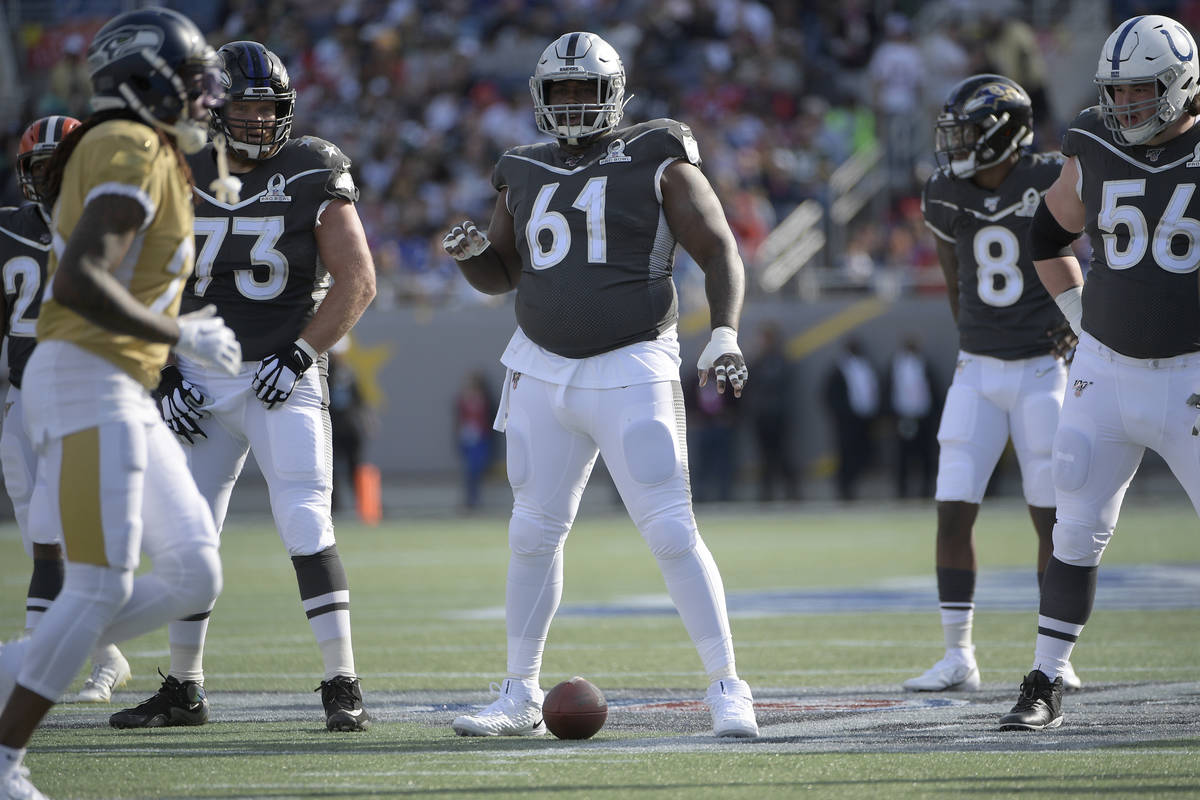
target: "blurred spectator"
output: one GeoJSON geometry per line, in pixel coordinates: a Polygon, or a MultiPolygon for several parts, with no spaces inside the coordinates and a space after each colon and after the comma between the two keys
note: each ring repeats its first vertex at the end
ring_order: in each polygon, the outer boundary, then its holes
{"type": "Polygon", "coordinates": [[[880,411],[879,381],[875,369],[865,355],[861,340],[854,335],[846,340],[843,349],[825,380],[825,402],[834,426],[838,450],[837,493],[839,499],[847,501],[856,499],[860,479],[873,460],[875,448],[873,437],[873,428],[880,411]]]}
{"type": "Polygon", "coordinates": [[[912,166],[927,137],[924,132],[926,117],[913,111],[922,107],[927,74],[920,51],[912,41],[910,20],[901,13],[894,12],[887,15],[884,26],[886,39],[875,52],[868,67],[871,84],[872,104],[876,111],[884,144],[888,184],[894,194],[910,194],[914,185],[912,166]]]}
{"type": "Polygon", "coordinates": [[[919,338],[914,334],[909,334],[892,358],[887,377],[885,393],[891,415],[894,419],[897,448],[896,473],[896,491],[899,498],[909,497],[911,487],[917,497],[932,498],[934,494],[936,471],[936,430],[941,404],[941,398],[928,360],[921,350],[919,338]]]}
{"type": "Polygon", "coordinates": [[[781,490],[781,495],[790,501],[800,498],[800,480],[794,465],[792,436],[793,420],[799,411],[795,387],[793,364],[788,361],[780,328],[775,321],[767,321],[760,327],[757,351],[750,356],[748,363],[753,371],[754,385],[748,386],[745,397],[758,448],[760,465],[758,500],[765,503],[774,499],[776,486],[781,490]]]}
{"type": "Polygon", "coordinates": [[[685,402],[688,414],[687,425],[689,437],[689,464],[694,502],[729,501],[733,499],[733,487],[737,464],[736,440],[739,406],[731,391],[718,393],[716,380],[710,380],[700,387],[695,370],[689,370],[691,374],[685,382],[685,402]]]}
{"type": "Polygon", "coordinates": [[[481,506],[481,486],[485,475],[492,462],[493,450],[493,438],[492,425],[496,409],[483,372],[475,371],[467,375],[455,401],[455,436],[461,462],[464,495],[463,500],[464,507],[470,511],[481,506]]]}
{"type": "Polygon", "coordinates": [[[329,409],[332,432],[333,462],[333,480],[332,511],[343,511],[354,506],[356,476],[363,459],[363,448],[370,426],[370,412],[365,403],[353,368],[346,359],[345,353],[350,341],[345,338],[328,351],[328,369],[329,409]],[[348,506],[345,502],[346,496],[352,498],[348,506]]]}

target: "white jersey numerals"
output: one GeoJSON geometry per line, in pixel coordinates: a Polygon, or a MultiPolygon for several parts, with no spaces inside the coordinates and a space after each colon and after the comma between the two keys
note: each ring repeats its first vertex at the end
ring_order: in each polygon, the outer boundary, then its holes
{"type": "MultiPolygon", "coordinates": [[[[566,257],[571,247],[571,235],[568,221],[561,213],[549,210],[551,199],[560,186],[559,182],[542,185],[537,195],[525,231],[533,268],[541,271],[556,266],[566,257]],[[539,236],[544,232],[549,232],[549,241],[545,249],[539,236]]],[[[585,212],[588,238],[587,259],[588,263],[604,263],[607,259],[607,245],[605,221],[606,191],[607,176],[590,178],[572,204],[572,208],[585,212]]]]}
{"type": "Polygon", "coordinates": [[[973,242],[974,256],[977,266],[977,292],[983,302],[993,307],[1007,307],[1017,302],[1023,294],[1023,275],[1018,265],[1020,254],[1020,245],[1016,236],[1011,230],[1002,226],[992,225],[981,228],[975,235],[973,242]]]}
{"type": "Polygon", "coordinates": [[[35,259],[27,256],[16,256],[3,264],[3,278],[6,294],[17,294],[11,314],[8,335],[15,337],[36,337],[36,319],[27,316],[31,304],[37,296],[41,280],[40,265],[35,259]]]}
{"type": "Polygon", "coordinates": [[[1097,217],[1097,226],[1101,230],[1106,264],[1114,270],[1128,269],[1142,262],[1149,250],[1155,264],[1169,272],[1182,274],[1194,271],[1200,263],[1200,221],[1184,216],[1196,188],[1194,183],[1178,183],[1151,236],[1146,216],[1136,205],[1120,203],[1124,199],[1145,196],[1146,179],[1105,181],[1102,187],[1101,207],[1097,217]],[[1129,239],[1122,249],[1116,233],[1118,226],[1124,226],[1129,239]],[[1180,253],[1178,246],[1187,242],[1180,253]]]}
{"type": "Polygon", "coordinates": [[[248,299],[260,301],[273,299],[281,294],[287,285],[289,273],[289,263],[285,255],[275,248],[285,230],[284,216],[265,217],[233,217],[232,221],[227,217],[210,218],[196,217],[194,225],[195,234],[206,237],[196,260],[194,294],[203,297],[213,279],[213,264],[228,233],[256,237],[250,249],[250,263],[254,266],[267,268],[266,280],[258,280],[253,269],[239,269],[234,272],[235,285],[239,293],[248,299]]]}

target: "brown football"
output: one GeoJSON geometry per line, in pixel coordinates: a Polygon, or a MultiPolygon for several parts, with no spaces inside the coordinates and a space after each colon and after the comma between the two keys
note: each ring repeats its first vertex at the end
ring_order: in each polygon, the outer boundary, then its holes
{"type": "Polygon", "coordinates": [[[576,676],[557,685],[546,694],[543,705],[543,715],[547,728],[559,739],[586,739],[598,732],[605,723],[607,715],[607,702],[599,689],[586,679],[576,676]]]}

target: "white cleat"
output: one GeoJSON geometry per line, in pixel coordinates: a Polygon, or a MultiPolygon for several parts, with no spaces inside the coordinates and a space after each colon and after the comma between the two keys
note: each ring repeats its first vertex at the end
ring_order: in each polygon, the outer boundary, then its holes
{"type": "Polygon", "coordinates": [[[715,737],[725,738],[753,738],[759,735],[753,704],[753,698],[748,684],[744,681],[736,679],[721,679],[712,683],[705,697],[705,701],[710,707],[715,737]]]}
{"type": "Polygon", "coordinates": [[[539,688],[532,689],[519,681],[505,678],[502,685],[491,684],[491,690],[500,696],[477,714],[460,716],[453,720],[452,727],[457,734],[464,736],[540,736],[547,732],[542,713],[544,694],[539,688]]]}
{"type": "Polygon", "coordinates": [[[942,659],[922,675],[904,681],[903,688],[910,691],[979,691],[981,684],[980,674],[976,663],[947,656],[942,659]]]}
{"type": "Polygon", "coordinates": [[[35,787],[29,779],[29,769],[22,765],[17,765],[0,774],[0,800],[48,800],[48,798],[35,787]]]}
{"type": "Polygon", "coordinates": [[[1083,685],[1081,680],[1076,673],[1069,661],[1060,675],[1063,681],[1063,691],[1076,691],[1081,690],[1083,685]]]}
{"type": "Polygon", "coordinates": [[[79,692],[63,699],[63,703],[110,703],[114,689],[123,686],[132,677],[127,659],[118,651],[114,660],[94,663],[92,671],[79,692]]]}

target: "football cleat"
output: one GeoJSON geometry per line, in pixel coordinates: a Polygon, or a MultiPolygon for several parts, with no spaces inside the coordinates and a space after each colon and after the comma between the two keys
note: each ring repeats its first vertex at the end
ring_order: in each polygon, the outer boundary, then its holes
{"type": "Polygon", "coordinates": [[[981,683],[980,674],[976,663],[947,655],[921,675],[904,681],[903,688],[910,691],[979,691],[981,683]]]}
{"type": "Polygon", "coordinates": [[[736,679],[721,679],[712,683],[705,697],[705,701],[710,707],[715,737],[724,738],[748,738],[757,737],[759,733],[754,710],[752,694],[747,682],[736,679]]]}
{"type": "Polygon", "coordinates": [[[91,674],[85,681],[80,691],[63,699],[63,703],[110,703],[113,689],[124,686],[131,677],[130,665],[118,650],[115,659],[107,662],[94,662],[91,674]]]}
{"type": "Polygon", "coordinates": [[[1014,730],[1035,731],[1057,727],[1062,723],[1063,717],[1061,702],[1063,682],[1061,676],[1052,682],[1041,670],[1035,669],[1024,677],[1020,689],[1020,697],[1011,711],[1000,719],[1000,730],[1014,730]]]}
{"type": "Polygon", "coordinates": [[[204,688],[200,683],[193,681],[178,681],[174,676],[167,675],[157,693],[134,708],[125,709],[110,716],[109,722],[113,728],[133,728],[187,726],[196,726],[206,724],[208,717],[208,705],[204,688]]]}
{"type": "Polygon", "coordinates": [[[460,716],[453,720],[452,727],[457,734],[464,736],[541,736],[547,731],[542,714],[542,704],[545,694],[538,688],[531,688],[519,681],[508,678],[501,685],[491,684],[491,691],[500,697],[476,714],[460,716]]]}
{"type": "Polygon", "coordinates": [[[323,704],[326,715],[326,726],[328,731],[364,731],[370,727],[371,718],[363,707],[361,689],[359,679],[346,676],[336,676],[328,681],[322,681],[315,691],[321,691],[323,704]]]}
{"type": "Polygon", "coordinates": [[[1076,691],[1081,690],[1083,685],[1081,679],[1079,678],[1070,662],[1067,662],[1061,674],[1063,685],[1063,691],[1076,691]]]}
{"type": "Polygon", "coordinates": [[[35,787],[29,779],[29,769],[22,765],[17,765],[0,774],[0,800],[48,800],[48,798],[35,787]]]}

